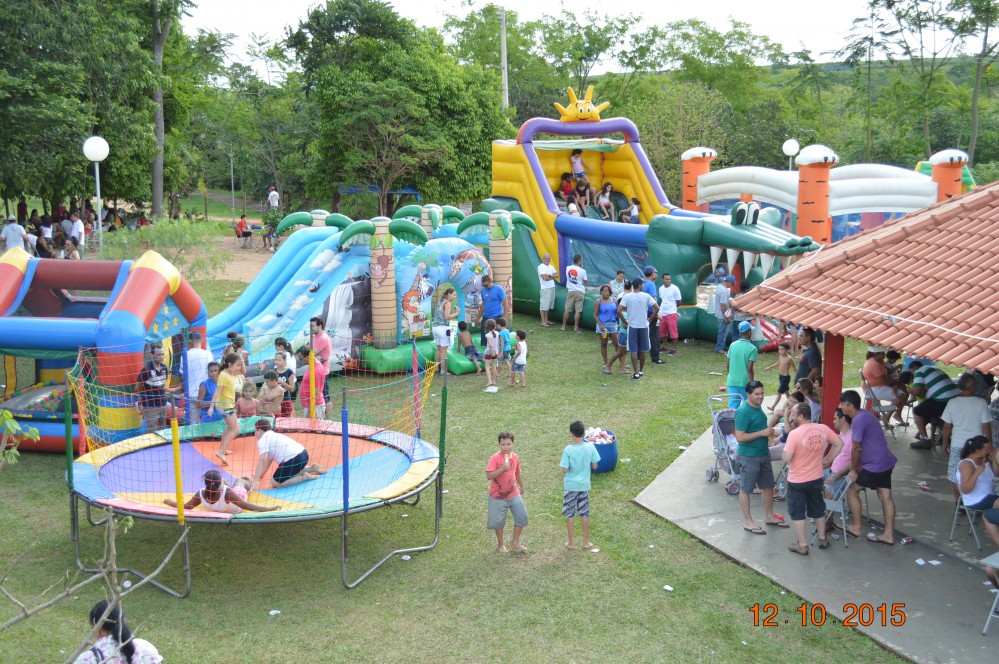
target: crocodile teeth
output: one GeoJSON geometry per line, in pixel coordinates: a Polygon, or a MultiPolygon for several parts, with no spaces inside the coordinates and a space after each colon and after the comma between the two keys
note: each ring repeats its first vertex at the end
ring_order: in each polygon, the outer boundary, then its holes
{"type": "Polygon", "coordinates": [[[741,252],[738,249],[726,248],[727,265],[729,273],[731,274],[738,260],[739,256],[741,252]]]}
{"type": "Polygon", "coordinates": [[[764,254],[760,254],[760,260],[764,278],[769,277],[771,270],[773,266],[775,256],[772,254],[762,253],[764,254]]]}
{"type": "Polygon", "coordinates": [[[743,260],[745,272],[747,275],[754,266],[756,262],[757,254],[753,252],[747,251],[743,251],[743,260]]]}
{"type": "Polygon", "coordinates": [[[712,269],[713,275],[716,271],[723,251],[723,247],[714,246],[710,246],[710,250],[712,269]]]}
{"type": "Polygon", "coordinates": [[[779,262],[782,270],[790,264],[791,256],[779,256],[779,262]]]}

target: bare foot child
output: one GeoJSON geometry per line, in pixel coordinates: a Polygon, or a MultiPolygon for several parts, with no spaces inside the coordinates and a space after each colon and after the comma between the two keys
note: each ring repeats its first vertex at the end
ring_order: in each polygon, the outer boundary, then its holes
{"type": "Polygon", "coordinates": [[[517,552],[528,551],[521,543],[522,530],[528,525],[528,515],[521,496],[524,490],[524,486],[519,459],[513,451],[514,435],[509,432],[502,432],[498,435],[499,451],[490,458],[486,467],[486,477],[490,481],[489,490],[487,528],[495,531],[497,542],[497,551],[505,554],[508,550],[504,543],[504,529],[508,511],[513,513],[514,528],[510,549],[517,552]]]}
{"type": "Polygon", "coordinates": [[[575,548],[575,517],[579,515],[582,526],[583,548],[590,548],[594,545],[589,540],[589,491],[591,486],[590,477],[592,469],[596,469],[600,458],[594,444],[583,441],[585,429],[581,421],[574,421],[569,428],[573,442],[564,449],[560,463],[564,477],[563,483],[564,491],[562,514],[567,520],[567,541],[565,545],[569,550],[575,548]]]}
{"type": "Polygon", "coordinates": [[[778,357],[776,362],[764,368],[764,371],[769,371],[776,367],[778,370],[779,384],[777,397],[772,405],[767,409],[771,412],[774,412],[784,395],[788,393],[790,389],[790,375],[796,369],[796,365],[791,354],[791,347],[789,342],[780,342],[778,349],[778,357]]]}
{"type": "Polygon", "coordinates": [[[279,378],[278,373],[274,370],[268,370],[264,375],[264,385],[260,388],[259,395],[259,414],[275,417],[280,414],[282,405],[285,395],[285,389],[279,382],[279,378]]]}
{"type": "MultiPolygon", "coordinates": [[[[204,474],[203,478],[205,486],[200,490],[189,500],[184,505],[185,510],[191,510],[202,504],[208,511],[237,514],[245,510],[266,512],[280,509],[275,506],[262,506],[247,502],[247,497],[252,482],[246,477],[236,481],[232,487],[224,482],[220,472],[216,470],[210,470],[204,474]]],[[[168,506],[176,508],[178,504],[170,498],[163,501],[168,506]]]]}

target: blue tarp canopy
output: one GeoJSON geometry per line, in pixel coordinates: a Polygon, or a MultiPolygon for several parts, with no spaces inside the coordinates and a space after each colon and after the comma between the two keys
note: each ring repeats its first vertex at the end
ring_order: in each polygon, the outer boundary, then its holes
{"type": "MultiPolygon", "coordinates": [[[[349,195],[365,193],[371,193],[376,194],[380,193],[377,185],[371,184],[359,184],[355,185],[346,185],[338,186],[338,193],[342,195],[349,195]]],[[[413,195],[417,201],[421,201],[421,196],[415,188],[408,187],[389,190],[388,194],[403,195],[413,195]]]]}

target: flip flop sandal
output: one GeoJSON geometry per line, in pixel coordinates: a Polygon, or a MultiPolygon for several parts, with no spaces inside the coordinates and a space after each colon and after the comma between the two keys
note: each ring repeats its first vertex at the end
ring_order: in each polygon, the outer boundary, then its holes
{"type": "Polygon", "coordinates": [[[748,532],[755,535],[766,535],[767,531],[763,528],[758,526],[759,527],[753,528],[744,527],[744,531],[748,532]]]}
{"type": "Polygon", "coordinates": [[[890,546],[894,546],[895,542],[890,542],[880,539],[873,533],[867,533],[867,541],[872,543],[876,543],[890,546]]]}
{"type": "Polygon", "coordinates": [[[765,522],[767,526],[773,526],[779,528],[790,528],[790,525],[782,521],[777,521],[773,522],[765,522]]]}

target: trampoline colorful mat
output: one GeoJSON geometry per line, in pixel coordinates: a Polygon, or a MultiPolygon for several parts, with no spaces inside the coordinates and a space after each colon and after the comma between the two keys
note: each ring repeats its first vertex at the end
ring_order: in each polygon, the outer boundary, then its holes
{"type": "MultiPolygon", "coordinates": [[[[175,499],[176,478],[173,447],[165,431],[134,438],[98,449],[77,459],[73,467],[73,490],[88,501],[141,515],[175,517],[178,511],[163,504],[165,498],[175,499]]],[[[348,438],[349,506],[353,509],[402,496],[426,484],[436,474],[439,456],[437,448],[418,438],[399,432],[351,425],[348,438]]],[[[248,502],[280,508],[270,512],[248,511],[235,515],[207,511],[202,506],[186,512],[186,518],[193,520],[264,519],[286,519],[290,517],[331,515],[343,511],[343,473],[342,436],[325,422],[315,430],[288,429],[279,417],[278,431],[295,439],[308,450],[311,464],[317,464],[329,470],[314,480],[282,488],[269,488],[274,465],[270,467],[260,482],[262,490],[250,492],[248,502]]],[[[185,501],[204,486],[203,475],[210,470],[219,470],[225,482],[232,484],[240,478],[252,476],[258,461],[256,438],[252,435],[240,435],[231,444],[226,466],[217,465],[218,440],[205,439],[182,442],[179,450],[182,491],[185,501]]]]}

